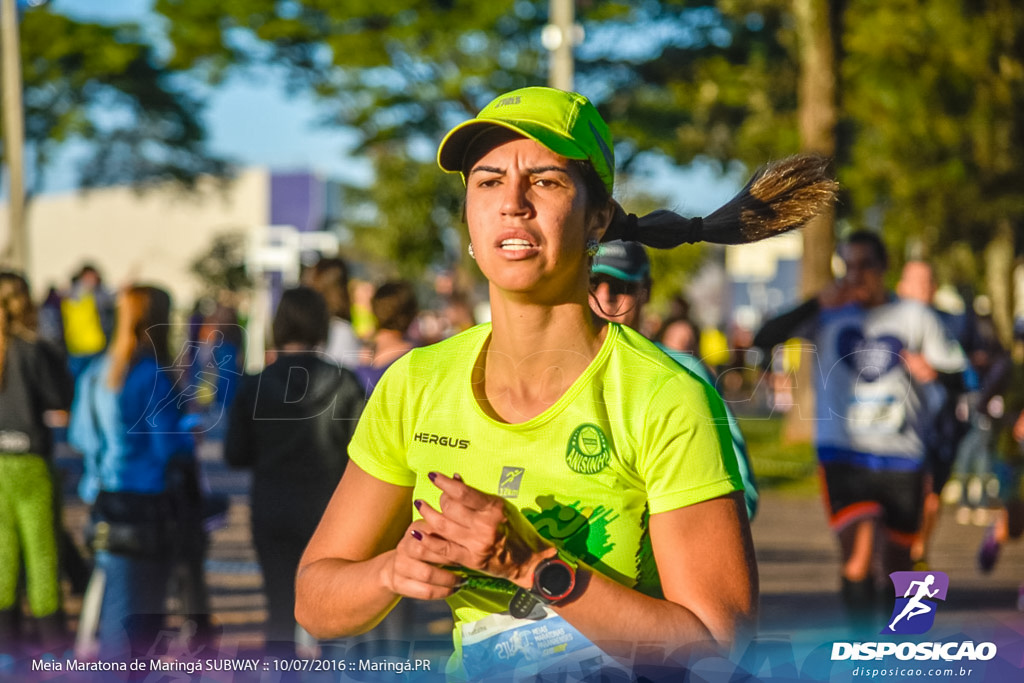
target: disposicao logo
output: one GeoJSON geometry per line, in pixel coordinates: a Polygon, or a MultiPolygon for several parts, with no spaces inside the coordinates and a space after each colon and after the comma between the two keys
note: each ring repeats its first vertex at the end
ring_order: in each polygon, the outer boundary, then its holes
{"type": "Polygon", "coordinates": [[[945,573],[937,571],[919,572],[911,571],[891,572],[890,577],[895,589],[896,599],[894,608],[887,627],[880,632],[884,634],[923,634],[933,627],[937,605],[936,599],[945,601],[949,585],[949,579],[945,573]]]}
{"type": "MultiPolygon", "coordinates": [[[[923,634],[933,627],[938,602],[946,599],[950,579],[945,573],[937,571],[920,572],[906,571],[890,573],[890,578],[894,586],[896,598],[895,605],[886,627],[880,633],[884,635],[892,634],[907,635],[923,634]]],[[[997,654],[997,646],[992,642],[952,641],[948,642],[834,642],[830,660],[881,660],[891,656],[900,660],[937,661],[985,661],[993,659],[997,654]]]]}

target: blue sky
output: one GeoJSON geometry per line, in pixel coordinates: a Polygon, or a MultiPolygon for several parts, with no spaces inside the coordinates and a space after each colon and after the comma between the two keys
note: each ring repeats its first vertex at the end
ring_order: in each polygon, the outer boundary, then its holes
{"type": "MultiPolygon", "coordinates": [[[[317,107],[313,98],[286,94],[279,74],[271,72],[257,77],[234,77],[211,93],[207,109],[204,113],[212,150],[244,166],[254,165],[267,166],[274,170],[312,170],[333,178],[358,180],[366,178],[370,167],[364,160],[350,158],[347,153],[353,138],[342,129],[317,126],[317,107]]],[[[669,196],[671,208],[690,213],[705,213],[724,203],[746,178],[735,175],[727,180],[718,179],[711,166],[697,164],[692,170],[682,173],[670,171],[667,166],[635,184],[669,196]]],[[[151,0],[51,0],[51,8],[65,14],[93,21],[134,21],[144,25],[151,20],[151,0]]],[[[61,163],[49,170],[46,191],[68,191],[74,187],[74,149],[69,149],[61,163]]]]}
{"type": "MultiPolygon", "coordinates": [[[[260,78],[232,77],[225,86],[213,91],[204,115],[213,151],[245,165],[264,165],[276,170],[314,170],[331,177],[356,178],[365,173],[369,165],[346,156],[352,138],[343,129],[317,126],[317,107],[311,98],[287,95],[278,76],[260,74],[260,78]]],[[[150,20],[151,1],[147,0],[52,0],[51,8],[64,14],[95,21],[133,21],[143,24],[150,20]]],[[[47,191],[65,191],[74,187],[74,171],[68,167],[73,162],[74,150],[68,150],[65,168],[53,168],[47,184],[47,191]]]]}

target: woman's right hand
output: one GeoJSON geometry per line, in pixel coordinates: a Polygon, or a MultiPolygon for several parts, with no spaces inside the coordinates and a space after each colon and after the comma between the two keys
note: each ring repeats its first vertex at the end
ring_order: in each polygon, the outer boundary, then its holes
{"type": "Polygon", "coordinates": [[[392,553],[391,561],[386,566],[383,579],[386,587],[393,593],[406,597],[427,600],[445,599],[455,593],[465,580],[462,576],[425,560],[426,551],[421,540],[429,534],[426,523],[421,519],[412,523],[392,553]]]}

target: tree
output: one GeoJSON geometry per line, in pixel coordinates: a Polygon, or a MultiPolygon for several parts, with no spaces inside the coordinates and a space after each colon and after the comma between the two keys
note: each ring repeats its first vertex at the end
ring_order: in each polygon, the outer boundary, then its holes
{"type": "Polygon", "coordinates": [[[393,262],[394,275],[417,279],[433,264],[448,262],[454,264],[464,251],[465,240],[458,241],[455,222],[461,207],[461,182],[439,173],[435,164],[411,162],[400,154],[388,153],[385,145],[378,145],[374,153],[376,171],[389,182],[375,182],[367,188],[346,188],[345,195],[349,217],[347,222],[355,233],[364,256],[377,263],[393,262]]]}
{"type": "MultiPolygon", "coordinates": [[[[839,114],[838,105],[837,53],[839,12],[834,3],[827,0],[794,0],[793,5],[799,39],[799,56],[801,76],[799,82],[799,122],[803,149],[834,157],[837,150],[836,134],[839,114]]],[[[834,212],[830,211],[813,220],[803,231],[804,249],[801,276],[801,294],[805,297],[816,295],[832,280],[831,261],[835,246],[834,223],[834,212]]]]}
{"type": "Polygon", "coordinates": [[[1005,342],[1010,333],[1009,271],[1015,254],[1024,246],[1019,238],[1024,222],[1024,195],[1019,190],[1024,173],[1024,61],[1024,14],[1011,0],[943,0],[884,2],[862,0],[851,3],[847,14],[846,57],[843,62],[844,100],[852,135],[850,159],[841,171],[859,214],[878,223],[898,259],[911,243],[920,242],[925,252],[941,259],[949,254],[951,245],[964,242],[976,253],[987,253],[986,288],[994,300],[995,319],[1005,342]]]}
{"type": "Polygon", "coordinates": [[[190,263],[189,271],[202,283],[203,295],[215,300],[222,291],[236,293],[251,288],[252,282],[246,271],[245,262],[245,232],[240,231],[221,234],[214,237],[207,251],[201,254],[190,263]]]}
{"type": "Polygon", "coordinates": [[[76,21],[44,7],[25,13],[20,27],[27,148],[34,175],[30,191],[39,191],[56,150],[71,140],[83,142],[89,151],[79,168],[79,183],[83,188],[123,183],[139,186],[171,180],[190,187],[201,174],[223,175],[228,165],[208,152],[201,117],[201,102],[189,94],[170,68],[163,64],[139,27],[130,24],[110,25],[76,21]]]}
{"type": "MultiPolygon", "coordinates": [[[[357,230],[363,249],[422,269],[424,252],[409,245],[435,245],[435,255],[441,254],[438,218],[453,207],[452,195],[443,192],[433,201],[415,187],[401,186],[417,175],[412,166],[432,163],[433,151],[447,127],[468,117],[499,92],[546,81],[547,55],[541,46],[540,31],[547,22],[548,0],[523,0],[513,3],[483,3],[472,0],[381,0],[374,2],[243,0],[227,3],[193,0],[158,0],[154,8],[168,18],[168,36],[175,49],[170,65],[204,73],[214,84],[233,68],[269,62],[286,68],[289,89],[310,88],[336,109],[324,123],[352,127],[360,138],[354,152],[370,155],[377,165],[375,187],[367,194],[356,187],[354,196],[374,207],[368,212],[376,225],[400,225],[410,233],[385,244],[378,232],[357,230]],[[402,202],[408,191],[416,195],[412,202],[402,202]],[[398,169],[404,159],[411,169],[398,169]]],[[[626,174],[640,167],[653,151],[683,166],[698,156],[729,162],[740,159],[751,167],[798,150],[794,111],[796,69],[778,40],[785,18],[776,8],[755,12],[737,9],[732,16],[716,9],[714,2],[646,1],[578,2],[577,17],[592,38],[577,54],[578,88],[590,96],[611,122],[620,169],[626,174]]]]}
{"type": "MultiPolygon", "coordinates": [[[[611,123],[621,172],[634,173],[655,153],[683,166],[700,156],[726,164],[738,159],[749,168],[807,147],[835,153],[837,173],[844,190],[838,219],[851,224],[881,228],[898,262],[910,242],[922,241],[936,254],[959,239],[981,252],[999,234],[997,253],[1014,253],[1009,237],[1019,234],[1024,196],[1017,190],[1024,160],[1022,127],[1024,17],[1011,0],[732,0],[708,1],[578,0],[576,14],[589,39],[576,51],[577,88],[592,98],[611,123]]],[[[352,127],[360,137],[356,151],[388,164],[390,175],[378,171],[377,183],[397,182],[396,157],[427,165],[442,133],[502,90],[547,81],[539,33],[547,20],[547,0],[489,3],[472,0],[347,0],[232,0],[157,0],[156,9],[167,17],[173,67],[201,70],[214,83],[235,66],[268,62],[285,66],[290,88],[310,88],[336,107],[325,123],[352,127]]],[[[434,202],[417,200],[419,221],[391,213],[401,202],[375,206],[377,222],[426,230],[415,242],[428,244],[438,213],[451,207],[447,194],[434,202]]],[[[834,227],[809,228],[807,292],[827,281],[834,227]]],[[[398,190],[379,191],[381,197],[402,197],[398,190]]]]}

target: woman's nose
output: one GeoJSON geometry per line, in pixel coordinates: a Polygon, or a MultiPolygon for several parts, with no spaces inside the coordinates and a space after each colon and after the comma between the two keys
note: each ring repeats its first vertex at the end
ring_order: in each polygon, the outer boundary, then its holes
{"type": "Polygon", "coordinates": [[[527,195],[529,188],[529,183],[527,179],[510,175],[504,186],[504,194],[502,204],[502,212],[508,215],[517,215],[528,213],[531,208],[527,195]]]}

